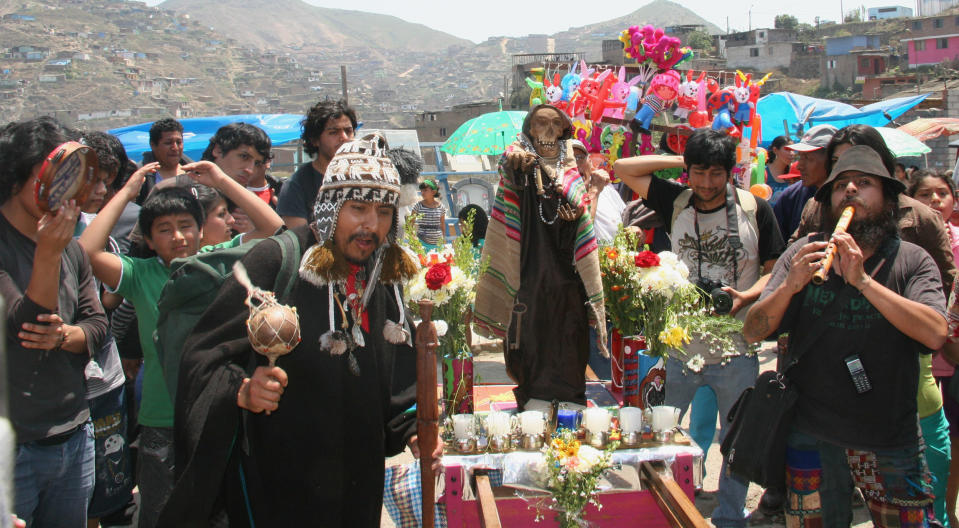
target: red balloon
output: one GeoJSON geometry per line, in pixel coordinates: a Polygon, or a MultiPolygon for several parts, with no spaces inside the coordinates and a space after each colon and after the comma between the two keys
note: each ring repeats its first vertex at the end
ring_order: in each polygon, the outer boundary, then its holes
{"type": "Polygon", "coordinates": [[[706,127],[711,125],[709,117],[707,111],[703,110],[689,113],[688,120],[689,124],[694,128],[701,128],[706,127]]]}

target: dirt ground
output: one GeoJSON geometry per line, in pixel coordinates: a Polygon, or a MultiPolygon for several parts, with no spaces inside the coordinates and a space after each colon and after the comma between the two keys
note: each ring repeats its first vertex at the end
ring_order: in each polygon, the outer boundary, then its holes
{"type": "MultiPolygon", "coordinates": [[[[718,503],[716,496],[721,459],[718,443],[714,442],[710,447],[706,459],[706,472],[702,491],[696,496],[695,505],[707,520],[718,503]]],[[[498,353],[495,346],[479,347],[481,351],[476,356],[474,362],[474,374],[487,384],[511,383],[505,371],[502,354],[498,353]]],[[[749,526],[776,527],[785,527],[784,518],[780,515],[769,518],[762,515],[757,508],[764,489],[752,483],[747,494],[746,508],[751,512],[749,526]]],[[[775,369],[775,343],[765,343],[760,352],[760,371],[775,369]]],[[[865,507],[859,506],[854,508],[853,528],[864,528],[872,525],[865,507]]],[[[410,463],[413,458],[408,451],[386,460],[386,466],[410,463]]],[[[384,508],[381,525],[382,528],[395,528],[384,508]]],[[[688,415],[683,424],[684,427],[688,426],[688,415]]]]}

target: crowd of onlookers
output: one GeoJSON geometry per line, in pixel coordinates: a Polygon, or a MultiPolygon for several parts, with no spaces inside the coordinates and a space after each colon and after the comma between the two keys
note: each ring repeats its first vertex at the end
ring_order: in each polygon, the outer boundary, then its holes
{"type": "MultiPolygon", "coordinates": [[[[320,102],[303,119],[302,145],[312,159],[283,182],[271,176],[272,142],[263,129],[241,122],[219,128],[198,162],[183,157],[183,126],[174,119],[160,119],[150,129],[150,149],[139,163],[129,159],[119,139],[105,132],[73,130],[46,116],[9,124],[0,131],[0,294],[6,306],[6,374],[0,384],[16,440],[11,505],[0,504],[29,526],[127,525],[132,520],[134,486],[139,490],[139,527],[153,527],[175,482],[174,395],[167,383],[155,342],[161,294],[169,279],[173,260],[230,248],[308,223],[327,167],[339,147],[353,137],[358,125],[354,111],[341,103],[320,102]],[[34,196],[39,170],[50,153],[67,141],[78,141],[95,151],[98,162],[95,184],[82,203],[68,201],[52,212],[41,211],[34,196]]],[[[746,320],[746,339],[757,340],[787,329],[795,339],[811,329],[801,312],[829,314],[832,308],[815,305],[816,296],[840,294],[838,283],[850,285],[876,309],[845,313],[824,335],[844,347],[851,338],[882,350],[907,347],[909,368],[862,359],[884,399],[849,406],[848,414],[809,410],[790,445],[786,489],[768,489],[761,507],[802,517],[817,509],[794,498],[812,493],[800,481],[854,468],[837,489],[863,488],[866,500],[900,513],[933,506],[938,520],[955,525],[959,457],[952,456],[959,430],[959,402],[948,395],[955,355],[936,338],[959,260],[959,233],[955,183],[948,172],[902,167],[872,127],[854,125],[839,130],[823,125],[811,128],[797,144],[782,136],[772,142],[766,173],[772,192],[769,202],[727,189],[736,147],[720,134],[704,131],[691,137],[683,155],[644,156],[620,160],[613,168],[625,184],[616,190],[605,172],[591,168],[586,147],[574,141],[573,151],[589,191],[588,207],[599,240],[610,240],[620,222],[645,230],[654,250],[672,249],[688,264],[692,281],[714,274],[734,294],[734,312],[746,320]],[[865,225],[851,241],[839,236],[842,280],[816,291],[796,268],[820,253],[825,243],[815,233],[831,231],[837,206],[855,202],[865,225]],[[898,490],[868,488],[857,475],[856,457],[889,467],[885,477],[911,483],[923,493],[906,501],[898,490]],[[882,308],[891,291],[925,334],[912,334],[882,308]],[[657,171],[683,169],[686,185],[653,176],[657,171]],[[764,328],[757,318],[767,308],[776,324],[764,328]],[[717,234],[710,258],[700,241],[717,234]],[[894,386],[882,385],[898,375],[913,378],[894,386]],[[905,433],[884,438],[873,427],[905,433]],[[905,244],[899,253],[887,248],[893,239],[905,244]],[[881,427],[861,413],[883,415],[881,427]],[[890,250],[892,271],[879,256],[890,250]],[[849,462],[827,459],[838,452],[849,462]],[[928,305],[929,314],[907,302],[928,305]]],[[[741,391],[755,380],[759,365],[740,338],[742,353],[713,358],[705,348],[706,365],[701,372],[690,372],[675,358],[667,363],[666,403],[685,409],[692,403],[691,434],[705,449],[741,391]]],[[[417,178],[421,164],[397,150],[396,166],[410,168],[402,183],[418,187],[422,199],[399,204],[415,213],[416,231],[426,250],[441,246],[449,233],[439,184],[417,178]]],[[[745,483],[723,471],[714,525],[744,526],[745,483]]],[[[826,379],[811,401],[837,401],[849,392],[837,371],[798,370],[797,379],[826,379]]],[[[484,209],[469,205],[458,216],[474,222],[474,246],[481,249],[487,220],[484,209]]],[[[842,520],[846,513],[822,508],[818,514],[842,520]]]]}
{"type": "Polygon", "coordinates": [[[283,225],[305,224],[327,165],[338,147],[352,137],[357,124],[354,111],[341,103],[320,103],[311,108],[303,123],[303,145],[315,159],[304,165],[283,185],[269,173],[272,159],[271,140],[260,127],[235,122],[218,129],[198,162],[184,157],[183,125],[171,118],[155,121],[150,130],[150,148],[140,164],[129,158],[118,138],[104,132],[74,130],[46,116],[9,124],[0,133],[0,229],[4,243],[0,253],[0,290],[7,309],[6,372],[2,385],[17,446],[13,474],[13,505],[1,506],[32,526],[123,525],[131,521],[134,485],[139,489],[139,526],[152,526],[174,482],[173,398],[165,384],[153,337],[158,315],[158,302],[174,259],[241,245],[247,241],[274,235],[283,225]],[[33,196],[38,174],[48,155],[67,141],[78,141],[95,151],[98,162],[94,186],[81,204],[70,199],[55,211],[42,212],[33,196]]]}

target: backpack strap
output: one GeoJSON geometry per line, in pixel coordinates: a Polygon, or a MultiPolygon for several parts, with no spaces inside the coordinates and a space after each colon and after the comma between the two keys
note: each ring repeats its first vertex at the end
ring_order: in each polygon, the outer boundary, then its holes
{"type": "Polygon", "coordinates": [[[672,233],[673,226],[680,213],[689,205],[693,192],[691,188],[686,188],[674,199],[673,206],[672,216],[668,225],[669,232],[672,233]]]}
{"type": "Polygon", "coordinates": [[[736,188],[739,203],[745,214],[749,223],[758,234],[759,232],[757,214],[758,205],[755,196],[750,192],[736,188]]]}
{"type": "Polygon", "coordinates": [[[281,233],[272,237],[279,245],[281,249],[281,266],[276,278],[274,285],[274,290],[278,295],[278,300],[285,303],[294,285],[298,271],[301,253],[298,238],[291,230],[287,229],[281,233]]]}

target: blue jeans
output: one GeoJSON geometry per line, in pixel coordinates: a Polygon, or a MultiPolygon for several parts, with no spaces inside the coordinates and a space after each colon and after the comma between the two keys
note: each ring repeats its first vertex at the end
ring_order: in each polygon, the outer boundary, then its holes
{"type": "MultiPolygon", "coordinates": [[[[701,372],[684,371],[685,364],[673,358],[666,359],[666,405],[679,407],[684,415],[700,386],[710,386],[715,393],[720,415],[725,416],[744,390],[753,385],[758,375],[758,360],[756,356],[738,356],[730,359],[726,365],[705,365],[701,372]]],[[[720,470],[718,498],[719,503],[711,517],[712,522],[717,528],[734,527],[745,527],[747,513],[744,507],[749,482],[727,474],[725,460],[720,470]]],[[[726,435],[725,421],[722,421],[719,439],[720,444],[726,435]]]]}
{"type": "Polygon", "coordinates": [[[17,445],[16,452],[15,481],[15,503],[14,512],[32,528],[55,527],[66,527],[85,528],[87,521],[87,509],[94,487],[94,436],[92,424],[88,421],[65,441],[59,444],[43,446],[31,441],[17,445]]]}

